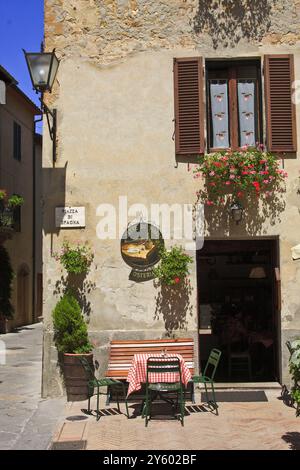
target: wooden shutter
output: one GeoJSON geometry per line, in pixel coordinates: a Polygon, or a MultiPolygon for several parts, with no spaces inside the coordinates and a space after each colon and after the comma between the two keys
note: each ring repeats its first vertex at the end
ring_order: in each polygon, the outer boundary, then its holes
{"type": "Polygon", "coordinates": [[[264,60],[265,101],[266,107],[267,133],[267,144],[268,150],[276,152],[294,152],[297,150],[296,134],[296,123],[295,106],[292,100],[292,95],[293,91],[292,84],[294,80],[294,64],[293,55],[265,55],[264,60]]]}
{"type": "Polygon", "coordinates": [[[21,127],[18,123],[14,122],[13,135],[13,154],[15,159],[20,161],[21,159],[21,127]]]}
{"type": "Polygon", "coordinates": [[[14,122],[13,127],[13,153],[14,159],[18,159],[18,155],[17,151],[18,143],[17,144],[18,137],[18,133],[17,124],[18,123],[14,122]]]}
{"type": "Polygon", "coordinates": [[[202,57],[196,58],[174,58],[174,88],[175,110],[175,144],[176,154],[180,155],[195,154],[199,154],[204,152],[204,114],[203,91],[203,82],[202,57]]]}

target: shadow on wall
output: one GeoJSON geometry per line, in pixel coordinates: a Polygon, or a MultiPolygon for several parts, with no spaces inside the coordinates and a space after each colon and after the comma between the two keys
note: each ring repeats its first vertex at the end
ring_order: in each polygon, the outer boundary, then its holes
{"type": "Polygon", "coordinates": [[[199,0],[198,5],[198,11],[194,19],[194,31],[199,34],[202,33],[207,34],[211,37],[214,48],[223,47],[234,47],[242,39],[260,41],[269,29],[271,24],[270,15],[272,8],[278,0],[199,0]]]}
{"type": "Polygon", "coordinates": [[[42,182],[44,190],[44,198],[47,194],[47,198],[44,199],[43,215],[43,230],[45,234],[59,234],[60,228],[55,227],[55,207],[65,206],[66,200],[66,180],[67,162],[64,167],[60,168],[42,168],[42,182]]]}
{"type": "Polygon", "coordinates": [[[71,274],[73,273],[65,275],[67,276],[62,275],[60,279],[56,281],[54,293],[52,294],[56,295],[63,296],[66,292],[71,291],[77,300],[79,304],[83,314],[88,322],[90,317],[91,311],[91,304],[87,297],[96,287],[95,283],[86,279],[86,274],[71,274]]]}
{"type": "Polygon", "coordinates": [[[170,286],[153,283],[159,290],[156,296],[156,306],[154,316],[154,320],[158,320],[162,317],[164,321],[167,334],[167,336],[173,337],[172,336],[176,330],[182,330],[187,329],[188,320],[187,319],[188,315],[193,316],[193,308],[190,302],[190,297],[192,293],[193,289],[188,279],[185,279],[185,281],[178,285],[170,286]]]}
{"type": "Polygon", "coordinates": [[[244,209],[243,212],[242,220],[237,226],[235,221],[232,218],[230,211],[230,204],[229,202],[223,205],[209,206],[205,206],[205,234],[216,235],[223,235],[227,232],[231,233],[236,231],[240,235],[255,236],[263,234],[266,229],[264,226],[267,220],[269,226],[273,226],[280,223],[281,220],[280,215],[285,210],[286,204],[282,193],[278,193],[272,196],[272,200],[267,201],[263,200],[258,201],[255,195],[254,195],[246,200],[241,200],[241,203],[244,209]]]}
{"type": "Polygon", "coordinates": [[[289,432],[282,436],[282,439],[289,444],[289,448],[292,450],[300,450],[300,433],[298,432],[289,432]]]}

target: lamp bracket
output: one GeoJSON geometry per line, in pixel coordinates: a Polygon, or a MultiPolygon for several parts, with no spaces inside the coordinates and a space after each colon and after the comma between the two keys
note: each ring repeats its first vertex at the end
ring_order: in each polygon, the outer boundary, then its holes
{"type": "Polygon", "coordinates": [[[47,123],[49,131],[50,137],[53,143],[53,162],[56,162],[56,147],[57,125],[57,111],[55,108],[51,110],[48,106],[44,103],[43,98],[40,98],[41,105],[43,113],[46,115],[47,123]]]}

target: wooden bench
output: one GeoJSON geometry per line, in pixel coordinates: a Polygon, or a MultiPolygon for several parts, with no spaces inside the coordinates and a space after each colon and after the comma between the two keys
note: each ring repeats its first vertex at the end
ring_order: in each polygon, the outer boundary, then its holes
{"type": "Polygon", "coordinates": [[[111,343],[108,367],[105,376],[121,380],[126,380],[134,355],[140,353],[150,354],[153,353],[160,353],[164,350],[168,353],[179,354],[183,357],[192,375],[194,374],[194,342],[193,338],[177,338],[173,339],[144,340],[130,341],[112,341],[111,343]]]}

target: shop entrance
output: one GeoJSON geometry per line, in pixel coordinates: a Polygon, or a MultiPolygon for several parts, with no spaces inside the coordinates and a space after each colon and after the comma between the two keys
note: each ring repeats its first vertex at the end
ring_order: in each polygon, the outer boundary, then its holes
{"type": "Polygon", "coordinates": [[[197,252],[197,266],[200,362],[202,370],[212,348],[219,348],[222,352],[222,356],[216,377],[216,382],[262,382],[279,381],[278,350],[280,327],[279,323],[280,299],[280,276],[279,265],[278,238],[271,239],[237,240],[206,240],[203,249],[197,252]]]}

